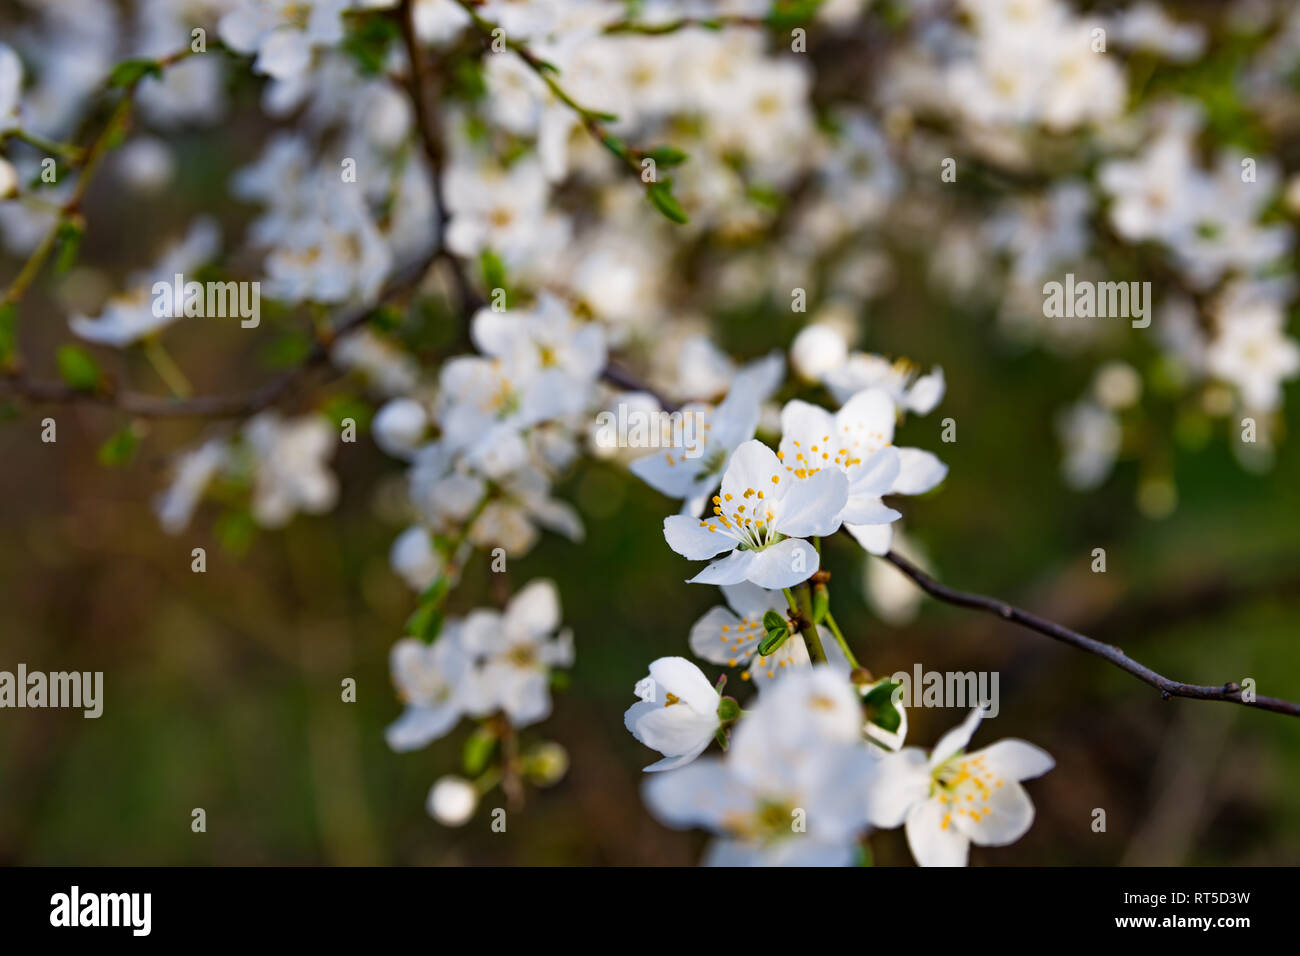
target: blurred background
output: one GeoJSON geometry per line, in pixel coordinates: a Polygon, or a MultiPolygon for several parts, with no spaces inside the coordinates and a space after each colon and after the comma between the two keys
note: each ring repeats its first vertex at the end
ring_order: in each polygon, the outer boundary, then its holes
{"type": "MultiPolygon", "coordinates": [[[[694,861],[703,835],[672,833],[648,818],[638,795],[639,769],[653,759],[622,727],[633,684],[655,656],[684,653],[690,624],[717,600],[715,590],[681,583],[691,570],[658,536],[668,503],[613,464],[587,463],[560,490],[581,509],[589,540],[579,547],[549,536],[509,574],[556,579],[578,644],[576,664],[551,720],[532,731],[563,742],[572,757],[568,778],[509,817],[508,838],[490,832],[485,807],[463,830],[441,828],[422,809],[431,780],[456,763],[468,727],[413,755],[388,752],[381,731],[400,712],[387,676],[387,653],[412,606],[411,595],[387,567],[386,549],[397,528],[374,521],[386,486],[398,472],[366,442],[341,446],[336,462],[346,492],[336,513],[258,536],[237,554],[201,526],[174,539],[158,530],[147,500],[159,477],[145,454],[119,471],[98,467],[94,450],[115,426],[113,413],[82,407],[57,409],[58,444],[39,442],[39,413],[26,408],[0,430],[0,643],[5,668],[104,670],[105,714],[91,721],[72,711],[8,710],[0,713],[0,859],[7,863],[125,863],[682,864],[694,861]],[[209,554],[207,573],[191,573],[191,547],[209,554]],[[357,703],[340,702],[340,681],[357,679],[357,703]],[[190,811],[207,811],[208,833],[190,832],[190,811]]],[[[922,323],[907,299],[881,305],[866,322],[872,346],[894,354],[923,354],[948,369],[949,394],[937,414],[907,423],[899,439],[941,452],[952,471],[937,493],[905,504],[907,528],[944,582],[1004,598],[1106,641],[1176,680],[1211,683],[1255,677],[1260,694],[1300,698],[1300,555],[1295,498],[1300,448],[1285,442],[1267,475],[1245,473],[1221,441],[1177,456],[1178,508],[1164,520],[1142,517],[1133,506],[1136,465],[1087,495],[1065,489],[1057,472],[1050,412],[1085,376],[1068,361],[1001,349],[970,316],[935,314],[922,323]],[[957,442],[939,443],[939,415],[956,418],[957,442]],[[1089,571],[1096,547],[1106,548],[1107,573],[1089,571]]],[[[976,740],[1023,736],[1055,754],[1058,769],[1030,786],[1039,816],[1028,836],[1010,849],[973,849],[974,864],[1294,864],[1300,860],[1300,730],[1293,719],[1219,703],[1170,700],[1105,663],[1004,623],[926,601],[914,622],[896,628],[880,621],[863,599],[865,554],[842,536],[826,549],[836,616],[875,674],[922,669],[1000,672],[1001,713],[976,740]],[[1091,830],[1093,808],[1106,809],[1106,833],[1091,830]]],[[[961,718],[961,712],[912,709],[910,739],[927,744],[961,718]]],[[[493,601],[482,561],[471,564],[451,611],[493,601]]],[[[907,862],[901,830],[872,839],[880,863],[907,862]]],[[[764,323],[773,344],[783,339],[779,323],[764,323]]]]}
{"type": "MultiPolygon", "coordinates": [[[[292,411],[332,404],[359,413],[364,435],[332,459],[344,490],[337,510],[269,533],[210,503],[183,535],[163,534],[150,507],[171,452],[205,434],[197,422],[135,422],[108,408],[0,404],[0,669],[104,671],[104,714],[96,721],[69,710],[0,710],[0,864],[118,864],[685,865],[697,861],[706,835],[666,830],[646,813],[639,794],[642,767],[657,758],[625,732],[622,716],[650,659],[686,652],[689,626],[719,599],[714,589],[683,584],[695,569],[662,542],[661,519],[676,508],[613,462],[584,460],[556,489],[579,509],[588,533],[581,547],[549,535],[508,570],[512,583],[547,576],[557,581],[578,655],[550,719],[523,736],[560,741],[570,754],[568,776],[509,814],[506,836],[490,831],[491,794],[465,828],[443,828],[424,812],[429,784],[459,764],[469,724],[420,752],[392,754],[382,731],[401,711],[388,678],[388,654],[415,602],[386,560],[400,521],[401,469],[365,436],[365,394],[320,376],[287,403],[292,411]],[[105,467],[101,448],[126,426],[142,441],[131,460],[105,467]],[[41,443],[41,418],[56,418],[58,443],[41,443]],[[191,572],[192,548],[207,549],[207,573],[191,572]],[[191,832],[192,809],[206,810],[207,833],[191,832]],[[356,703],[340,701],[343,679],[356,679],[356,703]]],[[[1233,454],[1234,428],[1207,420],[1190,397],[1144,403],[1127,413],[1120,461],[1099,488],[1075,492],[1062,479],[1058,413],[1090,387],[1100,354],[1146,371],[1160,362],[1149,341],[1119,321],[1104,342],[1059,349],[1007,334],[996,298],[955,294],[942,283],[906,209],[872,233],[872,255],[887,254],[890,276],[844,316],[859,348],[945,368],[949,392],[934,414],[905,422],[898,441],[937,452],[951,468],[938,491],[902,503],[907,544],[945,584],[1002,598],[1111,644],[1173,679],[1210,684],[1254,678],[1260,694],[1300,700],[1300,448],[1294,399],[1277,414],[1271,468],[1244,469],[1233,454]],[[1106,549],[1106,573],[1092,573],[1094,548],[1106,549]],[[956,442],[941,441],[945,418],[956,421],[956,442]]],[[[834,612],[864,663],[879,677],[901,670],[998,672],[1001,713],[978,732],[976,746],[1014,735],[1054,754],[1057,769],[1029,785],[1038,820],[1014,847],[971,850],[972,865],[1300,864],[1300,721],[1223,703],[1171,700],[1110,665],[989,617],[923,600],[909,616],[905,581],[842,535],[825,548],[834,612]],[[897,619],[868,600],[869,589],[891,596],[897,619]],[[1096,808],[1105,811],[1106,831],[1093,830],[1096,808]]],[[[23,351],[37,377],[52,378],[69,311],[91,307],[202,211],[219,217],[224,233],[237,236],[254,212],[225,199],[230,172],[253,161],[274,125],[257,111],[258,82],[231,70],[228,115],[220,130],[169,133],[175,176],[161,192],[130,194],[110,172],[89,194],[80,265],[56,282],[39,282],[24,303],[23,351]]],[[[167,333],[167,346],[201,393],[240,391],[300,356],[301,329],[268,309],[257,347],[228,326],[201,337],[167,333]]],[[[1199,67],[1143,64],[1145,89],[1194,88],[1213,106],[1217,131],[1249,137],[1234,92],[1242,54],[1216,34],[1199,67]]],[[[788,347],[806,319],[775,294],[707,314],[709,334],[737,360],[788,347]]],[[[427,366],[467,348],[465,328],[433,299],[410,308],[402,334],[427,366]]],[[[829,98],[867,83],[862,38],[851,32],[821,42],[817,95],[829,98]]],[[[1021,186],[988,171],[959,180],[963,221],[981,221],[1021,186]]],[[[453,615],[498,600],[481,554],[448,604],[453,615]]],[[[961,710],[911,709],[909,741],[927,747],[964,716],[961,710]]],[[[1146,253],[1115,244],[1104,253],[1111,276],[1151,277],[1146,253]]],[[[871,838],[878,864],[910,864],[902,830],[871,838]]],[[[100,355],[109,374],[139,382],[152,374],[138,356],[100,355]]],[[[921,194],[934,235],[946,233],[945,211],[921,194]]],[[[646,369],[656,345],[652,335],[626,362],[646,369]]],[[[1278,138],[1274,152],[1294,164],[1296,139],[1278,138]]],[[[0,275],[11,276],[22,260],[2,257],[0,275]]]]}

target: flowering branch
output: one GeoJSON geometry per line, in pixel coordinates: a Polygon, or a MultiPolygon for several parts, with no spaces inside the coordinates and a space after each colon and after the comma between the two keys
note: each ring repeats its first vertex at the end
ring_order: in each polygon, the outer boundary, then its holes
{"type": "Polygon", "coordinates": [[[177,399],[115,389],[108,381],[93,390],[82,389],[61,382],[33,380],[15,370],[0,378],[0,394],[15,394],[36,402],[56,404],[85,403],[113,407],[141,417],[241,418],[251,415],[275,404],[296,387],[312,369],[327,363],[332,345],[340,338],[360,328],[372,315],[376,307],[415,289],[426,274],[435,256],[431,255],[397,275],[374,305],[358,307],[347,312],[318,340],[299,365],[249,392],[221,395],[204,395],[186,399],[177,399]]]}
{"type": "Polygon", "coordinates": [[[1272,697],[1258,696],[1251,700],[1243,699],[1241,686],[1233,681],[1217,686],[1188,684],[1172,680],[1127,656],[1120,648],[1083,635],[1061,625],[996,599],[950,588],[938,582],[896,552],[890,551],[884,557],[928,594],[940,601],[962,607],[984,611],[1105,659],[1162,692],[1162,698],[1181,697],[1192,699],[1226,701],[1300,718],[1300,704],[1272,697]]]}
{"type": "Polygon", "coordinates": [[[575,114],[588,134],[616,157],[643,183],[648,200],[668,219],[679,224],[687,223],[688,219],[673,193],[670,179],[645,178],[643,163],[647,158],[666,167],[685,161],[685,154],[668,146],[646,150],[631,147],[608,129],[605,124],[618,120],[613,114],[591,109],[576,102],[554,78],[559,71],[555,65],[541,58],[523,42],[507,36],[502,28],[483,18],[470,0],[455,0],[469,16],[475,28],[488,43],[499,42],[512,52],[543,82],[554,97],[575,114]]]}

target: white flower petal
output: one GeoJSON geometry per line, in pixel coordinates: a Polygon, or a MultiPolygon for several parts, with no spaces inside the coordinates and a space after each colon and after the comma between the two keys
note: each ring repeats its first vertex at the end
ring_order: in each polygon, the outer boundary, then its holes
{"type": "Polygon", "coordinates": [[[980,755],[984,756],[987,769],[999,776],[1012,780],[1025,780],[1040,776],[1055,767],[1054,759],[1045,751],[1034,745],[1022,740],[1011,738],[999,741],[971,755],[973,757],[980,755]]]}
{"type": "MultiPolygon", "coordinates": [[[[650,675],[662,692],[672,694],[697,713],[714,717],[721,697],[710,681],[694,663],[683,657],[663,657],[652,662],[649,669],[650,675]]],[[[666,697],[661,696],[659,702],[663,703],[666,697]]]]}
{"type": "Polygon", "coordinates": [[[826,468],[805,479],[798,479],[787,476],[789,488],[776,507],[775,523],[776,530],[791,537],[823,536],[833,534],[840,526],[842,513],[848,500],[848,481],[844,473],[835,468],[826,468]]]}
{"type": "Polygon", "coordinates": [[[663,527],[666,541],[673,550],[691,560],[706,560],[724,551],[734,548],[735,541],[720,530],[711,532],[706,523],[695,517],[686,515],[674,515],[665,519],[663,527]]]}
{"type": "Polygon", "coordinates": [[[1033,823],[1035,814],[1032,802],[1022,787],[1014,781],[1006,781],[1004,785],[991,790],[987,802],[976,801],[971,804],[976,810],[962,814],[953,814],[952,823],[977,845],[990,846],[1003,846],[1014,842],[1026,833],[1033,823]],[[979,813],[981,809],[991,810],[991,813],[979,813]]]}
{"type": "Polygon", "coordinates": [[[970,840],[950,822],[947,827],[942,826],[947,808],[936,800],[927,800],[911,809],[906,818],[906,832],[909,848],[918,865],[925,867],[950,866],[966,866],[970,840]]]}
{"type": "Polygon", "coordinates": [[[890,492],[896,494],[916,495],[929,491],[943,481],[948,472],[948,467],[931,452],[913,448],[899,448],[900,470],[890,492]]]}
{"type": "Polygon", "coordinates": [[[947,732],[932,749],[929,765],[932,769],[946,762],[967,746],[984,714],[983,707],[975,707],[961,725],[947,732]]]}
{"type": "Polygon", "coordinates": [[[761,587],[774,590],[795,586],[805,580],[819,568],[819,556],[814,548],[802,539],[789,538],[759,552],[743,552],[755,556],[746,572],[747,578],[761,587]]]}
{"type": "Polygon", "coordinates": [[[757,559],[757,554],[752,551],[743,551],[735,550],[726,557],[716,561],[707,566],[687,583],[695,583],[725,585],[738,583],[750,577],[750,571],[757,559]]]}

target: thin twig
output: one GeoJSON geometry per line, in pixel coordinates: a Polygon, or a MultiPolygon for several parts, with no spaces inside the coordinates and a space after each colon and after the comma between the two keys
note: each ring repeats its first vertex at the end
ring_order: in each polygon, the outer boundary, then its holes
{"type": "Polygon", "coordinates": [[[1233,681],[1217,686],[1186,684],[1166,677],[1127,656],[1120,648],[1094,639],[997,599],[949,588],[928,575],[906,559],[891,550],[884,557],[928,594],[943,602],[989,613],[1104,659],[1160,690],[1164,699],[1173,697],[1234,702],[1245,706],[1300,717],[1300,704],[1272,697],[1258,696],[1251,700],[1243,700],[1241,686],[1233,681]]]}
{"type": "Polygon", "coordinates": [[[448,217],[443,179],[446,162],[446,150],[441,123],[436,107],[436,98],[429,95],[431,79],[424,53],[419,44],[414,22],[414,3],[410,0],[402,0],[398,15],[404,46],[409,62],[408,89],[415,115],[417,129],[429,169],[429,178],[437,214],[434,256],[446,261],[452,273],[462,315],[469,317],[483,304],[469,281],[465,266],[461,259],[447,248],[445,239],[448,217]]]}
{"type": "Polygon", "coordinates": [[[254,414],[276,403],[302,381],[312,369],[328,362],[332,345],[341,338],[359,329],[370,317],[378,305],[398,297],[415,288],[425,276],[434,258],[432,254],[398,274],[389,284],[377,303],[349,310],[333,325],[325,339],[317,341],[301,364],[249,392],[220,395],[204,395],[181,399],[117,390],[110,385],[94,390],[78,389],[61,382],[32,380],[17,371],[0,378],[0,395],[13,394],[37,403],[56,404],[92,404],[115,408],[140,417],[167,418],[185,417],[204,418],[239,418],[254,414]]]}

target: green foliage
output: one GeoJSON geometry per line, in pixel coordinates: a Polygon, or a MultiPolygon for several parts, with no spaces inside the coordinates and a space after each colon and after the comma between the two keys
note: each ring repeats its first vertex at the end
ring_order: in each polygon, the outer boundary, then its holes
{"type": "Polygon", "coordinates": [[[57,236],[59,248],[55,265],[56,272],[61,274],[69,271],[76,261],[84,233],[83,227],[78,223],[64,220],[58,227],[57,236]]]}
{"type": "Polygon", "coordinates": [[[68,385],[75,389],[89,391],[93,390],[100,384],[101,372],[93,357],[79,346],[68,344],[60,347],[56,353],[56,362],[60,376],[68,385]]]}
{"type": "Polygon", "coordinates": [[[115,66],[109,76],[108,83],[110,87],[125,88],[133,86],[145,78],[150,76],[160,78],[163,73],[162,67],[156,60],[148,58],[137,58],[124,61],[115,66]]]}
{"type": "Polygon", "coordinates": [[[140,436],[138,431],[134,424],[129,424],[114,433],[102,443],[98,450],[97,456],[100,464],[109,467],[118,467],[129,463],[134,457],[139,444],[140,436]]]}
{"type": "Polygon", "coordinates": [[[462,762],[465,773],[472,777],[476,777],[486,769],[496,749],[497,743],[497,736],[485,727],[480,727],[466,739],[462,752],[462,762]]]}
{"type": "Polygon", "coordinates": [[[342,427],[345,419],[351,419],[355,422],[358,433],[364,433],[368,430],[374,411],[371,405],[363,399],[351,394],[344,393],[331,396],[321,405],[321,410],[333,423],[337,427],[342,427]]]}
{"type": "Polygon", "coordinates": [[[362,73],[373,76],[381,75],[384,70],[390,44],[400,38],[400,30],[397,23],[390,17],[379,14],[352,18],[350,28],[342,44],[343,50],[353,58],[362,73]]]}
{"type": "Polygon", "coordinates": [[[685,224],[689,222],[689,218],[672,192],[672,181],[670,178],[657,182],[648,184],[646,190],[647,197],[650,202],[664,217],[677,224],[685,224]]]}
{"type": "Polygon", "coordinates": [[[222,547],[229,553],[237,557],[241,557],[247,554],[257,536],[257,526],[251,514],[245,509],[233,509],[222,514],[215,524],[214,531],[222,547]]]}
{"type": "Polygon", "coordinates": [[[901,716],[893,701],[894,692],[901,684],[883,681],[872,686],[862,697],[864,708],[868,721],[891,733],[896,732],[901,724],[901,716]]]}

